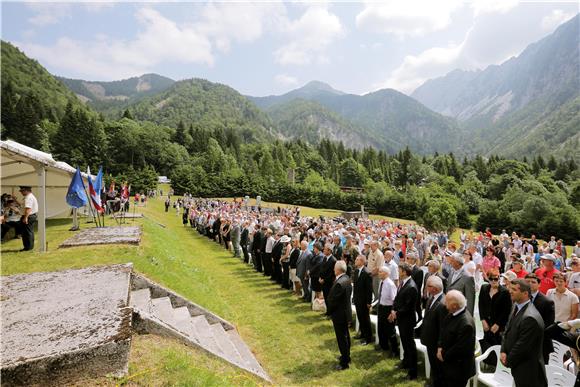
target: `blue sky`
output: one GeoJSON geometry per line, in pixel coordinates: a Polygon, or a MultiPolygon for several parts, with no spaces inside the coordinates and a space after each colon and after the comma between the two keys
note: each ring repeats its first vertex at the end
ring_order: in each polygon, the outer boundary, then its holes
{"type": "Polygon", "coordinates": [[[2,2],[2,39],[12,42],[29,56],[36,59],[53,74],[89,80],[116,80],[153,72],[178,80],[197,77],[227,84],[245,94],[258,96],[283,93],[313,80],[323,81],[342,91],[360,94],[387,87],[410,93],[427,79],[441,76],[454,69],[481,69],[519,54],[527,45],[544,37],[578,12],[578,2],[520,2],[513,0],[476,0],[469,2],[454,0],[407,0],[374,2],[315,2],[293,3],[273,2],[152,2],[134,3],[109,1],[62,3],[40,2],[2,2]]]}

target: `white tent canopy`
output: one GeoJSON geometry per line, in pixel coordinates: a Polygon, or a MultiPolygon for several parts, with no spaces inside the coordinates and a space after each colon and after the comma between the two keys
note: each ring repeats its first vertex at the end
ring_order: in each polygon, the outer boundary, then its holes
{"type": "Polygon", "coordinates": [[[73,175],[77,170],[66,163],[55,161],[50,154],[37,150],[13,141],[0,141],[1,153],[1,185],[2,193],[10,193],[16,197],[20,186],[31,186],[34,194],[38,198],[39,207],[38,220],[39,242],[41,251],[46,251],[46,236],[45,219],[50,218],[66,217],[69,213],[70,209],[66,202],[66,194],[73,175]]]}

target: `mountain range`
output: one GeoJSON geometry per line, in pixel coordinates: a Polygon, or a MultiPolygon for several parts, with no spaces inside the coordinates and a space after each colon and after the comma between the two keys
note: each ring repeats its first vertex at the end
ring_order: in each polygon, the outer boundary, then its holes
{"type": "Polygon", "coordinates": [[[34,89],[45,90],[47,102],[52,92],[57,98],[59,111],[75,96],[89,107],[113,119],[119,118],[127,108],[135,119],[175,127],[180,123],[192,127],[241,130],[246,141],[269,141],[275,138],[286,139],[299,138],[312,144],[326,138],[344,142],[346,146],[360,148],[372,146],[392,153],[408,147],[416,153],[453,152],[460,155],[481,154],[497,154],[512,157],[532,156],[548,152],[559,158],[572,157],[580,161],[580,71],[579,34],[580,16],[576,16],[545,38],[528,46],[521,54],[501,64],[474,71],[455,70],[442,77],[427,81],[409,96],[392,89],[384,89],[363,95],[347,94],[319,81],[312,81],[302,87],[284,94],[261,97],[244,96],[229,86],[197,78],[178,81],[156,74],[149,74],[113,82],[88,81],[51,76],[38,62],[31,60],[9,43],[2,42],[2,85],[9,81],[25,94],[27,86],[22,72],[31,71],[37,74],[34,89]]]}
{"type": "Polygon", "coordinates": [[[479,153],[521,157],[545,152],[578,156],[580,145],[580,117],[579,113],[580,81],[580,14],[558,27],[555,32],[541,40],[528,46],[521,54],[499,65],[490,66],[481,71],[467,71],[455,70],[443,77],[430,80],[414,91],[411,96],[429,108],[444,115],[457,119],[468,139],[467,143],[479,153]]]}

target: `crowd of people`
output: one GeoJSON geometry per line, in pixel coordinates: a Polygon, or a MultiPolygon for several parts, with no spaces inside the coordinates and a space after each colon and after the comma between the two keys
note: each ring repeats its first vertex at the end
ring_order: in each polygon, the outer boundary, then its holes
{"type": "MultiPolygon", "coordinates": [[[[580,289],[580,240],[575,244],[569,257],[561,240],[552,237],[550,241],[540,243],[533,234],[528,240],[515,233],[495,236],[488,230],[477,234],[462,232],[457,242],[450,240],[446,232],[430,232],[418,225],[363,218],[348,219],[300,216],[300,208],[263,209],[249,206],[242,199],[231,202],[195,198],[186,195],[173,203],[185,226],[196,228],[201,234],[215,241],[260,272],[318,309],[323,309],[332,318],[340,352],[338,369],[349,368],[351,338],[348,330],[352,323],[352,304],[360,326],[356,337],[364,346],[374,343],[370,314],[377,313],[378,339],[376,350],[384,351],[387,356],[399,357],[399,336],[404,355],[399,367],[406,370],[409,379],[417,379],[417,354],[415,337],[425,345],[431,366],[430,386],[464,386],[475,373],[474,350],[478,339],[483,353],[490,346],[501,345],[500,363],[510,368],[517,386],[546,386],[545,366],[553,349],[551,340],[573,335],[577,320],[580,289]],[[481,320],[484,335],[477,337],[475,319],[481,320]]],[[[493,356],[487,359],[491,365],[498,361],[493,356]]],[[[167,199],[166,212],[172,203],[167,199]]]]}

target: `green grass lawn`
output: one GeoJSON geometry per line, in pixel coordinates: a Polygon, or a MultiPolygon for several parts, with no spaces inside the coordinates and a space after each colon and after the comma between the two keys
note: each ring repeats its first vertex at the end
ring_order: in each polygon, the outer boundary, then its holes
{"type": "MultiPolygon", "coordinates": [[[[216,313],[235,325],[276,385],[359,385],[420,386],[420,382],[406,382],[404,373],[395,369],[396,360],[389,359],[369,347],[354,345],[351,352],[353,363],[349,370],[338,372],[333,370],[338,350],[331,322],[268,280],[215,244],[188,227],[184,227],[172,207],[169,213],[163,212],[163,200],[155,199],[149,201],[147,208],[138,208],[146,217],[133,222],[143,226],[143,238],[140,246],[104,246],[58,249],[57,245],[74,233],[67,231],[72,221],[50,221],[47,233],[49,252],[43,254],[30,252],[16,253],[21,247],[21,240],[13,240],[2,245],[2,275],[26,272],[48,271],[102,264],[133,262],[135,270],[216,313]]],[[[221,361],[171,340],[147,335],[136,336],[131,351],[129,376],[121,380],[104,379],[83,381],[82,385],[97,385],[123,383],[130,385],[260,385],[260,380],[221,361]]],[[[115,222],[107,219],[107,226],[115,222]]],[[[82,227],[92,227],[82,222],[82,227]]]]}

